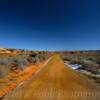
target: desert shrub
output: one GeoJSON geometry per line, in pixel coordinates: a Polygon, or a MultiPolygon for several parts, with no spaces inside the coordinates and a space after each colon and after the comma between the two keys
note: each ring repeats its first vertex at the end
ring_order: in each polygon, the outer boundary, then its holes
{"type": "Polygon", "coordinates": [[[0,65],[4,65],[9,64],[9,59],[7,58],[0,58],[0,65]]]}
{"type": "Polygon", "coordinates": [[[93,61],[96,62],[98,64],[99,64],[100,67],[100,58],[98,56],[98,58],[93,61]]]}
{"type": "Polygon", "coordinates": [[[33,61],[32,57],[28,57],[27,60],[29,63],[33,63],[33,61]]]}
{"type": "Polygon", "coordinates": [[[0,71],[0,78],[4,76],[5,75],[3,71],[0,71]]]}
{"type": "Polygon", "coordinates": [[[88,57],[90,58],[86,58],[88,59],[86,60],[93,61],[93,57],[88,57]]]}
{"type": "Polygon", "coordinates": [[[1,77],[6,75],[11,71],[20,70],[24,70],[28,64],[32,63],[36,64],[45,60],[49,57],[48,54],[42,54],[40,51],[40,54],[19,54],[15,56],[0,56],[0,66],[4,66],[2,67],[0,67],[0,75],[1,77]]]}
{"type": "Polygon", "coordinates": [[[70,61],[71,59],[67,57],[66,57],[61,58],[65,61],[70,61]]]}
{"type": "Polygon", "coordinates": [[[82,64],[82,61],[77,60],[73,60],[69,62],[72,64],[82,64]]]}
{"type": "Polygon", "coordinates": [[[29,56],[34,58],[38,55],[34,54],[30,54],[31,55],[29,56]]]}
{"type": "Polygon", "coordinates": [[[91,72],[97,74],[98,72],[99,65],[97,63],[88,61],[87,62],[85,61],[77,61],[73,60],[75,61],[71,61],[71,64],[79,64],[83,66],[80,68],[91,72]]]}
{"type": "Polygon", "coordinates": [[[16,63],[16,67],[21,70],[26,69],[24,68],[28,65],[28,61],[25,59],[16,59],[18,60],[14,61],[16,63]]]}
{"type": "Polygon", "coordinates": [[[82,68],[83,69],[84,69],[91,72],[95,74],[100,73],[98,71],[99,65],[93,62],[83,62],[85,61],[81,62],[82,68]]]}
{"type": "Polygon", "coordinates": [[[18,68],[17,67],[17,63],[14,62],[10,64],[10,70],[13,71],[17,70],[18,68]]]}
{"type": "Polygon", "coordinates": [[[46,54],[43,54],[39,55],[40,60],[45,61],[47,59],[48,59],[49,56],[46,54]]]}
{"type": "Polygon", "coordinates": [[[7,66],[1,65],[0,66],[0,76],[1,78],[5,76],[10,72],[9,68],[5,67],[7,66]]]}

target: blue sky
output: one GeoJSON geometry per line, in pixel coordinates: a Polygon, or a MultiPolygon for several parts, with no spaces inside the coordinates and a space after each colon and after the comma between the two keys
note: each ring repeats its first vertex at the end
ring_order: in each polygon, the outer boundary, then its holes
{"type": "Polygon", "coordinates": [[[42,50],[79,50],[100,49],[100,44],[99,46],[100,40],[100,5],[99,7],[100,1],[98,0],[0,0],[0,47],[19,48],[25,49],[42,50]]]}

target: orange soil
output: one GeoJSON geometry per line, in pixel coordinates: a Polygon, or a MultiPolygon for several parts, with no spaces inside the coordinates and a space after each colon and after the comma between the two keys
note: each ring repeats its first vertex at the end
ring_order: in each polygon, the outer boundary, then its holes
{"type": "Polygon", "coordinates": [[[0,92],[0,98],[4,96],[10,92],[15,88],[22,82],[28,79],[29,78],[38,70],[43,66],[44,66],[45,62],[43,62],[37,65],[31,65],[27,67],[24,71],[19,73],[19,74],[14,73],[10,73],[9,77],[10,76],[13,77],[13,78],[17,76],[19,78],[14,82],[12,82],[8,80],[4,80],[9,83],[9,86],[5,86],[5,88],[3,88],[0,92]]]}

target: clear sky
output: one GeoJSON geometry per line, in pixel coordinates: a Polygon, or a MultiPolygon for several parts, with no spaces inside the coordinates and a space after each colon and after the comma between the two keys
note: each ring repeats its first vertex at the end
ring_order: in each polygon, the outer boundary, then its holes
{"type": "Polygon", "coordinates": [[[19,48],[27,49],[40,50],[75,50],[100,49],[100,0],[0,0],[0,47],[19,48]]]}

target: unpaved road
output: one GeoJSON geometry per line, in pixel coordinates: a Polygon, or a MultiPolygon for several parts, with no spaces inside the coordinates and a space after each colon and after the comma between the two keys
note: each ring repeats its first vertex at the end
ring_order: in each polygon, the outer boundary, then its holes
{"type": "Polygon", "coordinates": [[[92,81],[90,80],[86,77],[78,73],[71,69],[63,63],[59,56],[60,55],[55,54],[52,58],[47,64],[45,67],[43,67],[41,71],[35,75],[32,79],[25,83],[21,86],[16,89],[11,93],[4,97],[3,100],[100,100],[100,88],[96,86],[96,84],[92,81]]]}

